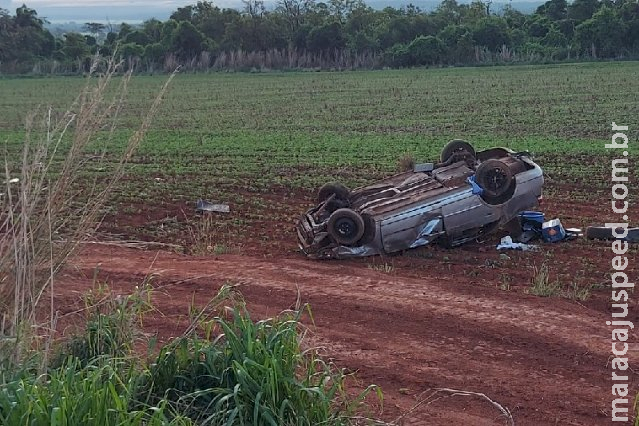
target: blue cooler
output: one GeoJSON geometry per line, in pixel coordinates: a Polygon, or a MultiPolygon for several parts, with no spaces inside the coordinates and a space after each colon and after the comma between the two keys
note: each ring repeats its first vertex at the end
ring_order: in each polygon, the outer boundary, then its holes
{"type": "Polygon", "coordinates": [[[523,231],[535,231],[539,232],[544,222],[544,213],[540,212],[530,211],[522,211],[519,215],[521,225],[523,231]]]}
{"type": "Polygon", "coordinates": [[[559,219],[554,219],[543,223],[542,228],[542,236],[545,242],[557,242],[563,240],[566,236],[566,232],[561,223],[559,219]]]}

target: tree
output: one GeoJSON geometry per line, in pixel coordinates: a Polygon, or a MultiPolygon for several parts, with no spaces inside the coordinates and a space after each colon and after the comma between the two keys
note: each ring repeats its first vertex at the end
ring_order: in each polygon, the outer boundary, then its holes
{"type": "Polygon", "coordinates": [[[191,22],[193,15],[193,5],[188,5],[190,6],[180,7],[174,12],[170,15],[170,19],[179,22],[188,21],[186,22],[191,22]]]}
{"type": "Polygon", "coordinates": [[[42,29],[43,25],[43,21],[37,17],[37,12],[34,10],[27,7],[24,4],[16,10],[15,23],[18,27],[33,27],[38,29],[42,29]]]}
{"type": "Polygon", "coordinates": [[[86,42],[85,37],[81,34],[72,32],[65,34],[64,39],[64,43],[62,49],[62,51],[66,58],[73,60],[83,60],[87,58],[90,54],[90,49],[86,42]]]}
{"type": "Polygon", "coordinates": [[[387,23],[379,28],[381,33],[378,36],[382,48],[386,48],[400,44],[408,44],[418,35],[414,33],[410,18],[402,15],[391,17],[387,23]]]}
{"type": "Polygon", "coordinates": [[[131,43],[136,44],[141,46],[145,46],[151,43],[153,41],[149,37],[145,32],[139,30],[135,30],[126,35],[123,39],[124,43],[131,43]]]}
{"type": "Polygon", "coordinates": [[[461,63],[466,62],[472,57],[474,44],[470,28],[468,26],[451,24],[446,27],[438,34],[438,38],[441,40],[445,47],[445,56],[448,62],[453,63],[461,63]]]}
{"type": "Polygon", "coordinates": [[[594,54],[603,57],[613,57],[620,53],[620,46],[623,46],[622,32],[617,30],[621,27],[621,21],[615,9],[611,7],[605,6],[593,15],[593,17],[578,25],[575,29],[575,37],[584,52],[594,48],[594,54]]]}
{"type": "Polygon", "coordinates": [[[166,54],[165,47],[160,43],[148,44],[144,49],[143,56],[144,59],[153,63],[159,64],[163,61],[166,54]]]}
{"type": "Polygon", "coordinates": [[[263,52],[273,49],[305,49],[315,53],[342,55],[342,51],[383,53],[384,63],[394,66],[429,65],[440,63],[465,64],[474,62],[476,47],[480,46],[495,52],[505,45],[519,53],[529,52],[532,58],[559,59],[567,57],[574,51],[588,52],[598,56],[639,55],[639,2],[635,0],[547,0],[532,14],[522,14],[507,4],[499,14],[489,10],[493,0],[443,0],[435,10],[430,12],[413,5],[376,10],[366,5],[365,0],[276,0],[278,6],[273,10],[266,9],[263,0],[243,0],[244,10],[217,7],[210,1],[194,0],[195,4],[177,8],[165,22],[151,19],[138,26],[122,23],[115,34],[102,23],[88,22],[84,24],[85,36],[71,33],[56,39],[44,26],[36,11],[22,4],[13,16],[0,8],[0,63],[12,69],[30,69],[35,61],[53,58],[61,60],[83,58],[97,51],[108,55],[119,45],[125,56],[140,56],[149,64],[161,64],[167,53],[173,53],[182,61],[188,61],[204,51],[214,53],[238,50],[263,52]],[[27,66],[15,67],[18,62],[27,66]]]}
{"type": "Polygon", "coordinates": [[[304,24],[305,18],[314,5],[314,0],[278,0],[276,11],[282,14],[288,26],[289,34],[292,35],[304,24]]]}
{"type": "Polygon", "coordinates": [[[552,27],[542,39],[541,42],[544,46],[555,47],[567,47],[568,41],[564,34],[557,29],[556,27],[552,27]]]}
{"type": "Polygon", "coordinates": [[[182,59],[189,59],[194,57],[202,51],[202,45],[205,39],[202,33],[191,23],[187,21],[181,21],[173,33],[171,43],[172,50],[182,59]]]}
{"type": "Polygon", "coordinates": [[[354,10],[366,8],[365,3],[361,0],[328,0],[328,7],[331,15],[337,19],[337,21],[343,24],[346,20],[346,19],[354,10]]]}
{"type": "Polygon", "coordinates": [[[441,62],[445,49],[445,45],[439,38],[432,36],[419,36],[408,45],[408,52],[412,58],[414,64],[419,65],[432,65],[441,62]]]}
{"type": "Polygon", "coordinates": [[[341,49],[345,47],[345,40],[342,31],[342,25],[338,22],[334,22],[314,28],[309,32],[306,44],[309,49],[316,52],[341,49]]]}
{"type": "Polygon", "coordinates": [[[244,5],[244,13],[254,19],[262,17],[266,10],[264,4],[263,0],[241,0],[244,5]]]}
{"type": "Polygon", "coordinates": [[[86,32],[88,32],[96,37],[97,37],[105,31],[106,27],[107,26],[101,23],[92,22],[88,22],[84,24],[84,28],[86,32]]]}
{"type": "Polygon", "coordinates": [[[625,1],[619,5],[618,13],[624,28],[624,46],[629,49],[636,51],[639,47],[639,3],[635,1],[625,1]]]}
{"type": "Polygon", "coordinates": [[[505,21],[501,18],[495,16],[492,16],[481,19],[473,30],[473,39],[477,45],[486,47],[491,50],[495,51],[504,45],[508,45],[510,40],[507,27],[505,21]]]}
{"type": "Polygon", "coordinates": [[[488,8],[489,8],[488,4],[483,2],[479,0],[473,0],[470,5],[462,5],[460,9],[462,17],[461,21],[468,25],[474,25],[478,24],[481,20],[489,16],[488,8]]]}
{"type": "Polygon", "coordinates": [[[537,8],[535,14],[542,15],[553,21],[559,21],[567,18],[568,14],[568,5],[566,0],[550,0],[545,3],[537,8]]]}
{"type": "Polygon", "coordinates": [[[5,9],[0,9],[0,61],[31,61],[35,59],[51,57],[55,49],[55,39],[51,33],[43,27],[43,21],[37,17],[36,11],[23,6],[16,10],[16,16],[11,16],[5,9]]]}
{"type": "Polygon", "coordinates": [[[379,47],[377,41],[372,37],[362,31],[350,36],[347,44],[350,51],[361,53],[364,52],[372,52],[377,51],[379,47]]]}
{"type": "Polygon", "coordinates": [[[399,43],[386,50],[384,56],[384,62],[389,65],[395,67],[406,67],[412,65],[412,59],[408,49],[407,45],[399,43]]]}
{"type": "Polygon", "coordinates": [[[528,34],[533,37],[537,38],[541,38],[546,36],[553,26],[552,21],[546,17],[542,15],[534,15],[528,23],[528,34]]]}
{"type": "Polygon", "coordinates": [[[509,4],[504,7],[502,14],[503,19],[505,20],[508,27],[512,29],[521,29],[525,24],[527,20],[527,15],[526,15],[519,11],[515,9],[509,4]]]}
{"type": "Polygon", "coordinates": [[[162,39],[162,35],[163,23],[156,19],[151,19],[144,22],[142,26],[142,30],[141,31],[145,34],[147,38],[150,43],[159,43],[162,39]]]}
{"type": "Polygon", "coordinates": [[[574,0],[567,8],[567,14],[568,18],[572,19],[579,23],[591,18],[598,9],[600,4],[598,0],[574,0]]]}
{"type": "Polygon", "coordinates": [[[197,23],[196,27],[207,37],[220,42],[224,37],[227,25],[242,18],[239,12],[233,9],[227,9],[221,10],[218,8],[214,8],[204,13],[198,15],[197,23]]]}
{"type": "Polygon", "coordinates": [[[121,23],[119,29],[118,35],[118,39],[124,39],[129,33],[133,32],[133,28],[130,24],[126,23],[121,23]]]}
{"type": "Polygon", "coordinates": [[[139,58],[143,56],[144,51],[143,47],[135,43],[126,43],[121,46],[119,51],[121,56],[124,58],[138,57],[139,58]]]}
{"type": "Polygon", "coordinates": [[[456,0],[443,0],[436,9],[433,14],[434,18],[441,22],[440,27],[443,27],[450,24],[461,24],[461,10],[456,0]]]}

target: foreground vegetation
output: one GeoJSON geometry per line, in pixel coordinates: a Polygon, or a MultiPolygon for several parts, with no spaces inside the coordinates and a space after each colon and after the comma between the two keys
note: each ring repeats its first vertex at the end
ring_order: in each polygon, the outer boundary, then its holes
{"type": "Polygon", "coordinates": [[[302,347],[304,330],[299,322],[305,308],[262,321],[252,320],[243,302],[226,286],[207,306],[191,309],[192,324],[185,334],[161,348],[158,354],[145,357],[133,350],[140,344],[136,329],[148,308],[148,287],[132,295],[117,298],[101,287],[86,299],[95,303],[86,307],[86,324],[84,332],[58,345],[53,361],[43,374],[36,373],[41,360],[36,354],[21,365],[11,364],[0,350],[0,424],[71,425],[247,425],[337,425],[354,423],[353,416],[363,408],[362,401],[374,387],[370,387],[355,398],[348,396],[344,387],[347,375],[319,357],[317,351],[302,347]]]}
{"type": "Polygon", "coordinates": [[[280,0],[276,9],[268,11],[261,0],[247,0],[245,10],[221,9],[206,1],[178,8],[167,21],[149,20],[139,27],[123,24],[116,28],[96,23],[86,23],[86,34],[68,33],[58,40],[45,29],[35,10],[23,6],[17,9],[14,17],[0,8],[0,71],[7,73],[60,73],[88,71],[91,55],[97,52],[107,56],[119,48],[119,54],[128,59],[130,68],[149,72],[174,69],[179,64],[188,69],[341,69],[416,66],[555,61],[605,58],[636,57],[639,52],[639,4],[631,0],[611,2],[595,0],[549,0],[528,16],[508,6],[501,10],[491,10],[491,2],[476,0],[469,4],[459,4],[454,0],[444,0],[434,12],[425,12],[413,6],[375,10],[367,6],[364,1],[336,0],[317,2],[313,0],[280,0]]]}

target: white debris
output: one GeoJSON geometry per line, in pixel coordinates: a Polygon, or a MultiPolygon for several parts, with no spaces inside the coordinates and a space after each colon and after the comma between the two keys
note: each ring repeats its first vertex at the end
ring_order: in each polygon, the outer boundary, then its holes
{"type": "Polygon", "coordinates": [[[212,203],[201,199],[196,202],[196,211],[203,211],[225,213],[230,213],[230,206],[227,204],[212,203]]]}
{"type": "Polygon", "coordinates": [[[539,247],[535,245],[520,243],[515,243],[510,236],[504,236],[501,240],[500,244],[495,247],[499,250],[514,250],[531,251],[535,251],[539,249],[539,247]]]}

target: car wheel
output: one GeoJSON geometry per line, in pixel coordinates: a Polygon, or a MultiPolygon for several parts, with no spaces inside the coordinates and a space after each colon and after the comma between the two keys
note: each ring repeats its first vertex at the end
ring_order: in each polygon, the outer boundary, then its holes
{"type": "Polygon", "coordinates": [[[590,226],[586,228],[585,235],[587,239],[610,240],[614,239],[612,229],[613,228],[601,226],[590,226]]]}
{"type": "Polygon", "coordinates": [[[344,201],[348,200],[350,192],[348,188],[341,184],[337,183],[327,183],[319,189],[317,197],[318,203],[321,203],[327,200],[330,196],[335,195],[335,199],[344,201]]]}
{"type": "Polygon", "coordinates": [[[363,218],[359,214],[352,210],[347,208],[341,208],[332,213],[328,220],[327,229],[328,234],[339,244],[346,245],[350,245],[355,243],[361,239],[364,233],[365,226],[363,218]]]}
{"type": "Polygon", "coordinates": [[[480,164],[476,171],[475,181],[483,190],[481,197],[487,202],[491,204],[501,204],[508,200],[514,193],[516,182],[513,174],[508,165],[502,161],[495,159],[489,159],[480,164]]]}
{"type": "Polygon", "coordinates": [[[440,157],[441,163],[445,163],[449,160],[455,155],[461,155],[465,154],[470,156],[475,159],[476,153],[474,149],[471,144],[466,141],[458,139],[454,139],[447,143],[443,149],[442,149],[440,157]]]}
{"type": "Polygon", "coordinates": [[[367,244],[371,243],[374,239],[376,232],[375,219],[369,214],[364,213],[361,215],[364,222],[364,232],[360,240],[360,244],[367,244]]]}

